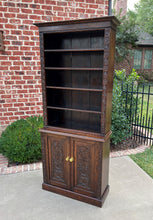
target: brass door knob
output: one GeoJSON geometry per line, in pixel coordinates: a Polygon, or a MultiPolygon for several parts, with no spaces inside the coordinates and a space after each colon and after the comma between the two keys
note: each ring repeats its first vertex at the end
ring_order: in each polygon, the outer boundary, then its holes
{"type": "Polygon", "coordinates": [[[74,158],[72,157],[68,160],[71,162],[75,161],[74,160],[74,158]]]}
{"type": "Polygon", "coordinates": [[[68,162],[70,158],[68,155],[65,160],[68,162]]]}

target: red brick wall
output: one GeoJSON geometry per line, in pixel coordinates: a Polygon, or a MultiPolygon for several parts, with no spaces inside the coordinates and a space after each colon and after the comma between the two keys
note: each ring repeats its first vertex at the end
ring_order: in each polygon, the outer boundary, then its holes
{"type": "MultiPolygon", "coordinates": [[[[140,47],[135,48],[137,49],[141,49],[142,51],[142,52],[141,69],[136,69],[136,72],[141,75],[145,77],[143,78],[153,81],[153,54],[152,56],[152,60],[151,69],[144,69],[144,64],[145,54],[145,50],[150,49],[151,49],[150,47],[142,46],[140,47]]],[[[125,69],[127,74],[130,74],[133,68],[134,64],[134,48],[133,51],[133,57],[132,55],[128,57],[129,63],[127,60],[123,60],[123,61],[119,63],[115,63],[114,68],[114,69],[119,70],[125,69]]],[[[153,47],[152,50],[153,52],[153,47]]]]}
{"type": "Polygon", "coordinates": [[[123,60],[123,61],[119,63],[115,63],[114,68],[114,69],[119,70],[125,69],[127,74],[131,73],[131,72],[133,68],[134,57],[132,56],[131,55],[128,59],[128,62],[127,60],[123,60]]]}
{"type": "Polygon", "coordinates": [[[39,22],[86,18],[108,15],[108,0],[35,0],[0,0],[0,30],[3,30],[4,51],[0,51],[0,130],[4,129],[10,123],[18,119],[27,117],[31,115],[42,115],[41,79],[40,74],[40,62],[39,41],[38,28],[33,25],[33,23],[39,22]]]}
{"type": "Polygon", "coordinates": [[[121,16],[122,15],[126,15],[127,11],[127,0],[116,0],[116,2],[114,8],[116,10],[117,14],[119,13],[122,8],[121,16]]]}

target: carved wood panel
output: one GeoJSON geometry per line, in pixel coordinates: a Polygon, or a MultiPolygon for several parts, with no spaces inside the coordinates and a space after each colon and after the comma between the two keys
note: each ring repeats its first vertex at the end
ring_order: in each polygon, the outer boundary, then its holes
{"type": "Polygon", "coordinates": [[[101,156],[99,144],[98,144],[94,142],[89,142],[81,140],[73,139],[73,145],[74,163],[74,168],[73,166],[74,171],[74,175],[73,190],[76,192],[85,194],[89,196],[97,196],[97,193],[100,194],[98,187],[98,175],[100,175],[101,167],[98,167],[97,166],[98,163],[101,166],[101,156]]]}
{"type": "Polygon", "coordinates": [[[57,136],[48,136],[48,144],[49,162],[49,180],[51,184],[64,188],[69,188],[70,186],[70,163],[65,160],[68,155],[69,157],[70,149],[69,138],[57,136]]]}

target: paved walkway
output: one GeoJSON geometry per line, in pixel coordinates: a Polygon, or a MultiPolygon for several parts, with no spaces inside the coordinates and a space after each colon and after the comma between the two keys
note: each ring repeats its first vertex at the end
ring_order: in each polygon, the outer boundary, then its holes
{"type": "Polygon", "coordinates": [[[41,189],[42,177],[42,170],[20,173],[13,175],[0,175],[0,219],[3,220],[72,220],[153,220],[153,180],[128,157],[119,157],[110,159],[110,191],[106,200],[102,208],[100,208],[81,202],[59,195],[46,191],[41,189]]]}

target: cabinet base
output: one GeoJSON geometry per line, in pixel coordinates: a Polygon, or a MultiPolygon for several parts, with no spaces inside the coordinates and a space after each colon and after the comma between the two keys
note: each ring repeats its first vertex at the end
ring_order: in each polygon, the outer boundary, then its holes
{"type": "Polygon", "coordinates": [[[103,204],[106,198],[109,191],[109,186],[108,184],[100,200],[92,197],[89,197],[85,195],[81,194],[71,191],[64,189],[51,185],[44,183],[43,182],[42,187],[43,189],[52,192],[65,196],[81,201],[86,203],[100,207],[102,207],[103,204]]]}

